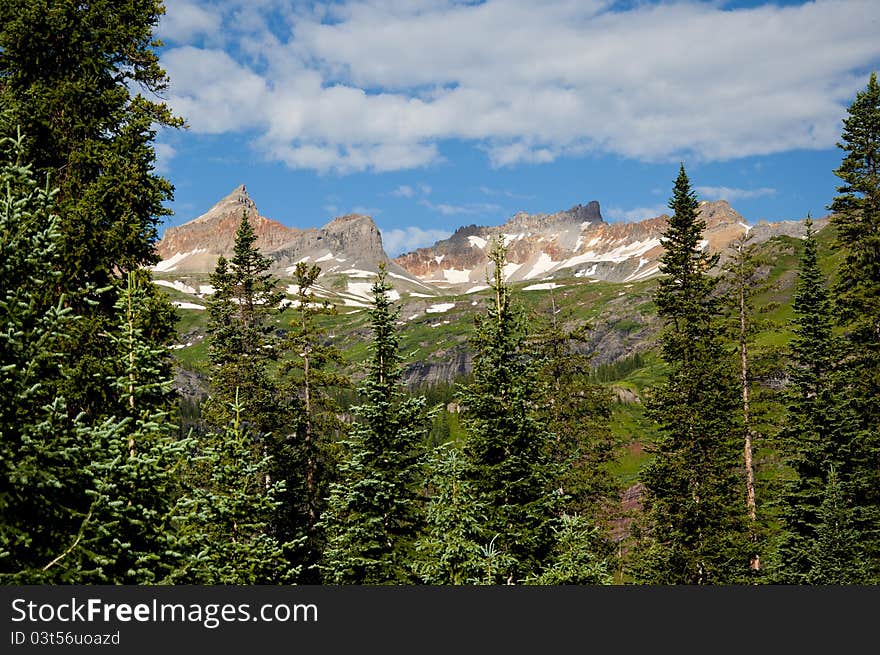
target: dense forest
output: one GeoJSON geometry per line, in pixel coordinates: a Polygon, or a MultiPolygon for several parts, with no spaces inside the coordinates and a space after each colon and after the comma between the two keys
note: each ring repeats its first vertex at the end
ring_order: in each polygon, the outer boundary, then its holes
{"type": "Polygon", "coordinates": [[[277,329],[283,295],[246,215],[239,224],[233,256],[218,260],[207,310],[208,397],[193,407],[172,390],[177,317],[168,296],[150,280],[157,236],[174,186],[156,172],[155,131],[184,125],[160,99],[169,82],[156,57],[153,31],[163,10],[159,0],[78,3],[13,0],[0,5],[0,532],[0,579],[5,584],[344,584],[348,585],[877,584],[880,579],[880,86],[874,73],[848,108],[840,138],[839,187],[829,190],[834,271],[823,269],[819,239],[808,217],[784,339],[767,338],[766,253],[743,236],[725,261],[703,249],[699,201],[683,164],[671,172],[670,215],[653,302],[663,326],[655,351],[597,367],[582,346],[589,324],[564,309],[532,313],[504,276],[507,246],[499,239],[490,250],[489,291],[467,338],[474,369],[458,383],[414,389],[404,382],[408,358],[392,281],[383,268],[373,281],[362,367],[352,376],[340,344],[326,329],[336,309],[313,292],[321,267],[300,262],[290,277],[298,292],[283,330],[277,329]],[[649,358],[661,373],[646,392],[639,419],[652,435],[648,463],[637,472],[638,511],[623,508],[610,382],[641,369],[649,358]]]}

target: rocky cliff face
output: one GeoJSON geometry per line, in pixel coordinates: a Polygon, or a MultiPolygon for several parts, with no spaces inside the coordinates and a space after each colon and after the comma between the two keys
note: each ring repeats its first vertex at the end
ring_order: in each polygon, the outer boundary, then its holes
{"type": "Polygon", "coordinates": [[[282,278],[289,276],[298,261],[320,265],[323,276],[333,275],[356,280],[344,286],[353,303],[368,299],[370,282],[381,262],[386,263],[390,273],[396,276],[395,285],[402,289],[408,288],[428,290],[425,284],[388,259],[383,247],[380,231],[370,216],[351,214],[336,218],[323,227],[303,229],[290,228],[260,215],[254,202],[249,196],[244,185],[240,185],[202,215],[180,226],[169,228],[156,247],[162,261],[152,268],[156,273],[183,275],[212,273],[220,256],[230,258],[233,254],[235,235],[244,212],[257,234],[256,246],[274,262],[271,272],[282,278]]]}
{"type": "Polygon", "coordinates": [[[234,238],[244,212],[247,216],[257,236],[257,246],[264,252],[270,251],[296,238],[299,231],[260,215],[254,202],[249,196],[245,186],[240,185],[200,216],[180,226],[168,228],[157,246],[157,252],[163,261],[153,270],[197,273],[212,271],[220,254],[229,258],[233,252],[234,238]]]}
{"type": "MultiPolygon", "coordinates": [[[[586,205],[578,205],[570,210],[549,215],[517,214],[500,227],[479,227],[475,225],[460,228],[448,239],[404,255],[395,260],[399,265],[424,281],[447,287],[485,284],[488,253],[493,240],[503,238],[508,247],[507,278],[512,281],[549,279],[556,273],[603,280],[629,282],[645,279],[659,273],[659,258],[663,251],[660,240],[667,227],[668,216],[664,215],[634,223],[607,223],[602,219],[598,203],[594,201],[586,205]]],[[[735,239],[753,228],[725,201],[701,202],[699,212],[706,224],[703,247],[713,252],[724,252],[735,239]]],[[[797,222],[763,223],[755,227],[755,241],[763,241],[779,234],[802,236],[803,226],[797,222]]],[[[819,219],[817,225],[820,229],[826,219],[819,219]]]]}
{"type": "Polygon", "coordinates": [[[375,272],[380,261],[387,261],[378,227],[368,215],[350,214],[335,219],[323,227],[303,230],[291,239],[268,253],[276,261],[279,269],[289,269],[299,261],[306,261],[320,264],[324,272],[334,272],[351,269],[365,270],[375,272]]]}

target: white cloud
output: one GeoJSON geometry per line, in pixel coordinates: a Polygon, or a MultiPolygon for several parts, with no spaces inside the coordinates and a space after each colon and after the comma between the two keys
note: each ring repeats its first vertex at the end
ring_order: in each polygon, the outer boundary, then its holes
{"type": "Polygon", "coordinates": [[[534,199],[536,196],[528,194],[523,194],[517,193],[504,189],[496,189],[485,186],[480,186],[478,190],[485,195],[492,196],[502,196],[513,199],[534,199]]]}
{"type": "Polygon", "coordinates": [[[723,199],[732,202],[741,199],[750,199],[768,196],[776,194],[776,189],[767,187],[763,187],[754,189],[744,189],[719,186],[715,187],[711,186],[698,186],[694,188],[698,195],[706,199],[713,200],[723,199]]]}
{"type": "Polygon", "coordinates": [[[493,203],[468,203],[463,205],[447,203],[433,203],[423,198],[420,202],[423,206],[447,216],[458,215],[495,214],[502,210],[501,206],[493,203]]]}
{"type": "Polygon", "coordinates": [[[160,174],[168,174],[170,171],[170,163],[176,154],[176,150],[171,144],[160,142],[154,143],[154,149],[156,153],[156,171],[160,174]]]}
{"type": "Polygon", "coordinates": [[[616,221],[634,222],[657,217],[663,214],[668,214],[670,209],[665,205],[659,206],[642,207],[638,207],[630,209],[623,209],[615,207],[610,207],[602,211],[610,219],[616,221]]]}
{"type": "MultiPolygon", "coordinates": [[[[543,162],[588,152],[612,153],[645,161],[692,159],[711,161],[804,148],[834,147],[845,107],[866,82],[865,71],[880,61],[880,39],[875,38],[880,6],[875,0],[817,0],[797,6],[768,5],[731,10],[716,2],[639,2],[619,11],[611,0],[489,0],[479,3],[444,0],[361,0],[309,6],[266,0],[251,3],[227,0],[219,5],[229,44],[226,52],[185,46],[166,51],[161,57],[172,79],[171,105],[199,132],[254,131],[254,143],[266,156],[294,167],[329,171],[387,171],[427,166],[442,161],[441,143],[454,138],[483,148],[494,167],[543,162]]],[[[211,28],[179,18],[192,35],[211,28]]]]}
{"type": "Polygon", "coordinates": [[[418,248],[433,245],[436,241],[446,239],[451,236],[451,232],[437,229],[427,229],[411,226],[402,229],[398,228],[381,231],[384,248],[389,255],[395,257],[403,253],[412,251],[418,248]]]}
{"type": "Polygon", "coordinates": [[[210,11],[189,0],[174,0],[165,4],[166,12],[160,19],[156,35],[161,39],[176,42],[184,42],[200,36],[210,36],[218,32],[221,26],[221,17],[216,11],[210,11]]]}
{"type": "Polygon", "coordinates": [[[405,185],[401,185],[391,192],[391,196],[400,197],[411,198],[415,195],[415,191],[411,186],[405,185]]]}

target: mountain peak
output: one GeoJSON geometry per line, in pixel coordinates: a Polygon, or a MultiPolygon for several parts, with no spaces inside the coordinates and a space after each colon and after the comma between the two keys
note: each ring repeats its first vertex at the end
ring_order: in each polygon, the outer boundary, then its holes
{"type": "Polygon", "coordinates": [[[244,184],[240,184],[228,194],[218,201],[205,213],[190,221],[192,223],[201,223],[210,221],[233,214],[240,219],[242,209],[250,214],[259,214],[254,202],[250,197],[244,184]]]}
{"type": "Polygon", "coordinates": [[[355,213],[351,213],[335,218],[324,227],[329,230],[343,229],[347,229],[356,224],[361,223],[370,226],[375,227],[375,223],[371,216],[355,213]]]}

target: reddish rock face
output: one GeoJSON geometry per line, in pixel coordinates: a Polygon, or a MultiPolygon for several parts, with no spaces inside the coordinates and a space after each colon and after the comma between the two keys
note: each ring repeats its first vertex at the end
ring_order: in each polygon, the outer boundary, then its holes
{"type": "MultiPolygon", "coordinates": [[[[472,225],[459,228],[450,238],[403,255],[389,263],[389,270],[419,285],[468,288],[486,283],[489,250],[494,239],[503,238],[508,248],[507,278],[512,281],[541,280],[558,271],[581,277],[625,282],[642,280],[657,274],[668,217],[664,215],[633,223],[605,223],[597,201],[552,214],[516,214],[503,225],[488,227],[472,225]]],[[[156,248],[163,261],[153,270],[180,273],[207,273],[214,270],[218,256],[232,256],[235,234],[244,211],[257,234],[257,247],[274,261],[273,272],[284,277],[299,260],[320,263],[323,272],[363,277],[364,271],[376,271],[379,263],[387,260],[379,230],[369,216],[351,214],[336,218],[322,228],[295,229],[261,216],[242,184],[202,215],[181,226],[169,228],[156,248]]],[[[731,243],[749,229],[758,243],[778,235],[802,236],[803,223],[792,221],[747,225],[743,217],[723,201],[700,202],[699,212],[705,222],[704,247],[723,256],[731,243]]],[[[815,220],[817,230],[827,224],[827,218],[815,220]]]]}
{"type": "MultiPolygon", "coordinates": [[[[486,280],[487,252],[492,241],[503,236],[508,248],[508,278],[513,281],[541,279],[559,270],[565,270],[571,274],[614,281],[637,281],[656,274],[663,249],[660,239],[667,227],[668,216],[664,215],[634,223],[607,223],[602,220],[598,204],[594,201],[587,205],[550,215],[517,214],[500,227],[480,227],[473,225],[461,228],[448,239],[401,256],[395,260],[401,267],[425,281],[452,284],[481,284],[486,280]]],[[[712,252],[724,253],[733,241],[751,228],[727,201],[700,202],[699,212],[706,225],[704,233],[705,246],[712,252]]],[[[756,241],[763,241],[779,234],[799,236],[804,228],[798,221],[754,225],[756,241]]],[[[818,229],[825,223],[821,218],[816,223],[818,229]]]]}
{"type": "Polygon", "coordinates": [[[170,260],[178,255],[188,255],[175,264],[173,270],[184,272],[206,272],[212,270],[218,256],[231,256],[236,232],[241,220],[242,212],[246,213],[257,236],[256,246],[265,252],[273,250],[294,238],[300,231],[294,228],[288,228],[277,222],[260,215],[255,204],[248,194],[244,185],[240,185],[202,215],[180,226],[168,228],[157,246],[157,251],[162,260],[170,260]]]}

